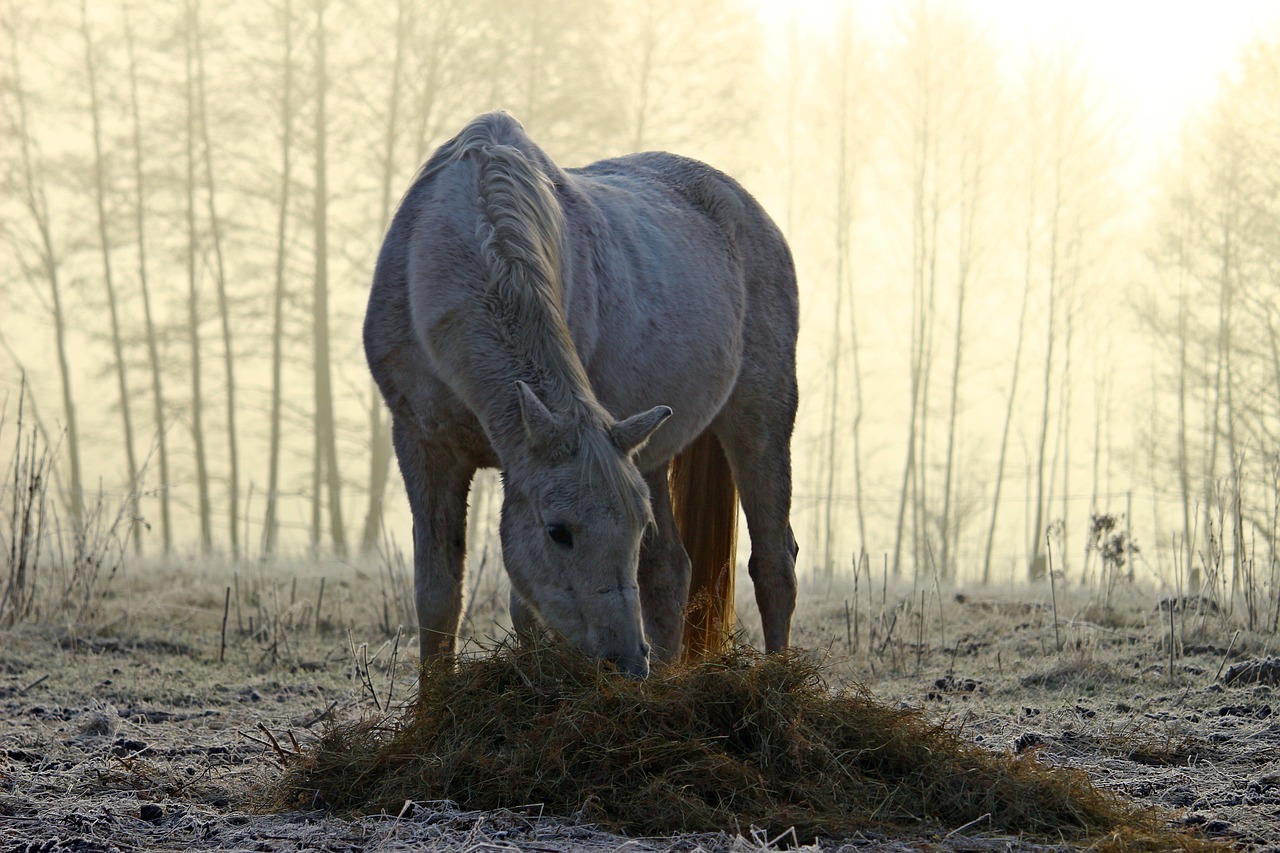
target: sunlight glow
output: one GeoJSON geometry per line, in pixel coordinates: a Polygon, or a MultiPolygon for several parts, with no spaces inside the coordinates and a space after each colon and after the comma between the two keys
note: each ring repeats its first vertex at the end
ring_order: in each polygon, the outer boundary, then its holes
{"type": "MultiPolygon", "coordinates": [[[[1155,2],[1151,0],[1072,0],[1068,2],[1026,2],[1022,0],[946,0],[964,7],[973,20],[985,29],[1015,63],[1033,52],[1066,48],[1077,51],[1113,111],[1122,118],[1119,131],[1134,160],[1148,165],[1166,153],[1185,119],[1209,102],[1223,79],[1234,74],[1242,47],[1252,38],[1270,31],[1280,38],[1280,3],[1263,0],[1229,0],[1225,2],[1155,2]]],[[[850,6],[858,28],[874,38],[891,33],[916,0],[759,0],[761,16],[773,36],[778,53],[785,54],[793,17],[797,27],[817,32],[832,31],[850,6]]]]}

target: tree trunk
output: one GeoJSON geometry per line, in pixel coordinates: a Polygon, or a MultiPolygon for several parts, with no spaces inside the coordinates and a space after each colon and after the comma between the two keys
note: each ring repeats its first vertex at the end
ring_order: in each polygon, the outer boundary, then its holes
{"type": "Polygon", "coordinates": [[[929,462],[928,449],[930,418],[929,402],[933,360],[937,279],[939,221],[941,217],[938,134],[934,131],[933,162],[934,182],[930,202],[931,213],[926,237],[927,257],[927,287],[921,319],[921,357],[919,365],[919,445],[916,468],[918,484],[914,494],[914,553],[917,567],[925,565],[932,551],[929,539],[929,462]]]}
{"type": "MultiPolygon", "coordinates": [[[[134,503],[132,514],[137,515],[136,503],[141,487],[134,443],[127,375],[112,264],[106,197],[106,165],[102,141],[101,103],[99,98],[97,68],[89,25],[86,0],[80,0],[81,32],[84,44],[84,56],[89,93],[94,159],[94,184],[98,232],[103,270],[103,282],[106,293],[111,330],[111,339],[120,404],[130,497],[134,503]]],[[[135,523],[131,525],[134,553],[140,555],[142,547],[142,525],[135,523]]]]}
{"type": "Polygon", "coordinates": [[[38,173],[29,118],[27,113],[25,92],[19,55],[19,41],[16,21],[11,18],[6,23],[9,34],[12,77],[11,84],[18,112],[18,127],[22,166],[22,188],[23,200],[39,235],[39,255],[49,285],[55,335],[55,345],[62,392],[64,416],[66,420],[66,442],[71,480],[67,504],[73,526],[78,531],[84,520],[84,503],[78,430],[71,375],[67,355],[66,322],[62,306],[59,261],[54,245],[52,227],[42,181],[43,175],[38,173]]]}
{"type": "Polygon", "coordinates": [[[444,0],[433,0],[428,8],[440,18],[433,18],[428,32],[414,41],[418,49],[414,52],[426,52],[426,68],[420,74],[422,81],[422,91],[418,101],[417,124],[414,135],[416,145],[414,162],[421,164],[427,158],[432,124],[435,113],[440,74],[444,58],[442,54],[449,40],[441,34],[451,33],[456,25],[453,15],[455,3],[444,0]]]}
{"type": "MultiPolygon", "coordinates": [[[[863,392],[860,359],[856,294],[849,258],[850,229],[855,218],[854,208],[856,201],[850,183],[852,179],[846,174],[841,178],[840,191],[845,197],[842,207],[842,225],[839,244],[840,264],[844,271],[837,279],[848,289],[849,313],[849,337],[852,360],[852,379],[854,394],[854,411],[851,419],[852,447],[856,513],[858,526],[858,555],[867,549],[861,458],[861,429],[863,413],[863,392]]],[[[847,171],[846,163],[851,155],[848,150],[849,94],[851,72],[850,63],[853,51],[851,40],[853,21],[851,11],[846,13],[841,23],[842,43],[841,67],[840,152],[842,173],[847,171]]],[[[791,38],[796,36],[795,25],[797,17],[793,9],[791,16],[791,38]]]]}
{"type": "Polygon", "coordinates": [[[1188,572],[1187,581],[1187,594],[1198,594],[1201,582],[1199,564],[1194,561],[1195,547],[1191,515],[1191,494],[1187,432],[1188,326],[1188,313],[1187,278],[1190,273],[1190,263],[1187,255],[1191,234],[1191,218],[1189,210],[1183,210],[1183,227],[1178,246],[1178,287],[1179,309],[1178,322],[1179,354],[1178,377],[1178,465],[1183,517],[1183,541],[1182,546],[1188,572]]]}
{"type": "MultiPolygon", "coordinates": [[[[1085,541],[1089,542],[1092,535],[1092,516],[1099,512],[1098,501],[1100,478],[1099,473],[1101,456],[1104,401],[1109,398],[1110,391],[1098,374],[1095,367],[1094,393],[1095,415],[1093,436],[1092,481],[1089,509],[1085,531],[1085,541]]],[[[1087,575],[1090,561],[1086,557],[1080,580],[1081,587],[1087,585],[1091,582],[1087,575]]]]}
{"type": "MultiPolygon", "coordinates": [[[[383,501],[392,453],[389,427],[382,418],[383,402],[377,386],[370,380],[370,465],[368,506],[360,546],[361,554],[370,554],[375,550],[382,523],[383,501]]],[[[395,153],[399,133],[400,99],[408,27],[407,0],[399,0],[397,7],[396,44],[388,102],[388,113],[382,161],[381,214],[379,233],[385,232],[391,213],[396,166],[395,153]]]]}
{"type": "Polygon", "coordinates": [[[199,325],[199,303],[197,269],[198,237],[196,229],[196,94],[194,44],[198,0],[187,0],[185,9],[186,133],[186,200],[188,299],[188,334],[190,346],[192,399],[190,412],[197,474],[198,505],[201,551],[207,555],[212,549],[211,512],[206,454],[204,442],[199,325]]]}
{"type": "Polygon", "coordinates": [[[918,417],[922,404],[922,377],[925,354],[925,283],[928,253],[926,207],[927,171],[931,131],[930,118],[926,105],[916,116],[912,181],[913,303],[910,377],[911,393],[911,408],[907,433],[907,456],[904,464],[895,529],[895,540],[892,567],[895,575],[901,575],[901,555],[908,493],[914,493],[915,536],[918,542],[918,512],[920,499],[916,476],[917,461],[918,417]]]}
{"type": "Polygon", "coordinates": [[[287,230],[290,200],[293,121],[293,25],[291,0],[284,0],[282,25],[284,41],[281,123],[282,127],[280,197],[276,232],[275,275],[272,310],[271,398],[270,396],[268,479],[262,546],[264,555],[274,555],[277,543],[282,401],[283,322],[286,286],[287,230]]]}
{"type": "Polygon", "coordinates": [[[971,155],[978,159],[971,174],[962,166],[960,245],[957,293],[956,326],[953,353],[946,452],[939,570],[944,577],[952,577],[955,573],[951,561],[951,541],[955,533],[952,529],[952,503],[956,430],[958,418],[958,403],[963,351],[965,308],[967,285],[973,259],[973,232],[981,190],[982,164],[982,152],[965,151],[965,162],[971,155]]]}
{"type": "Polygon", "coordinates": [[[166,420],[158,342],[151,306],[148,278],[146,242],[146,196],[144,178],[142,137],[137,72],[138,68],[127,2],[123,7],[126,45],[129,64],[130,98],[134,155],[135,207],[135,224],[137,244],[139,285],[143,308],[153,404],[153,417],[155,423],[160,486],[158,490],[161,512],[161,531],[163,551],[167,556],[172,550],[173,538],[170,505],[170,485],[166,420]]]}
{"type": "Polygon", "coordinates": [[[1072,389],[1071,373],[1074,321],[1074,306],[1072,298],[1076,276],[1073,272],[1064,283],[1067,287],[1064,297],[1065,330],[1062,350],[1063,360],[1060,389],[1061,455],[1061,470],[1063,475],[1061,496],[1062,518],[1062,546],[1058,555],[1059,564],[1057,568],[1061,577],[1067,576],[1071,551],[1067,537],[1071,528],[1069,516],[1072,389]]]}
{"type": "Polygon", "coordinates": [[[197,1],[193,8],[193,34],[197,74],[196,87],[200,132],[203,149],[210,233],[215,263],[215,283],[222,337],[226,388],[226,421],[228,448],[228,515],[231,556],[237,560],[240,555],[240,536],[238,452],[236,421],[236,386],[234,370],[234,354],[222,244],[222,222],[216,204],[216,185],[207,112],[207,96],[204,63],[203,37],[197,1]]]}
{"type": "Polygon", "coordinates": [[[327,491],[331,542],[336,554],[345,555],[347,550],[341,507],[341,492],[336,446],[336,432],[332,394],[328,316],[327,248],[326,104],[327,92],[326,37],[324,19],[324,0],[316,0],[315,60],[316,100],[315,123],[315,191],[314,195],[315,259],[313,302],[314,347],[315,452],[313,484],[316,488],[313,516],[313,544],[318,545],[320,485],[324,485],[327,491]]]}
{"type": "MultiPolygon", "coordinates": [[[[1216,361],[1212,410],[1210,422],[1212,433],[1206,477],[1205,494],[1206,513],[1211,511],[1212,497],[1215,493],[1220,438],[1224,430],[1222,421],[1225,416],[1228,472],[1234,477],[1238,463],[1233,404],[1232,333],[1233,277],[1236,273],[1236,218],[1239,214],[1238,151],[1233,147],[1226,154],[1221,173],[1217,177],[1221,184],[1217,189],[1220,206],[1216,250],[1218,257],[1217,281],[1219,290],[1218,332],[1216,340],[1216,361]]],[[[1232,548],[1232,583],[1238,581],[1241,555],[1238,548],[1232,548]]],[[[1227,532],[1219,529],[1220,542],[1225,556],[1227,532]]],[[[1233,500],[1232,511],[1235,516],[1235,504],[1233,500]]],[[[1233,520],[1233,535],[1237,523],[1233,520]]]]}
{"type": "Polygon", "coordinates": [[[1043,376],[1043,400],[1040,424],[1037,437],[1037,461],[1034,511],[1034,521],[1030,530],[1028,578],[1033,581],[1043,576],[1044,568],[1040,561],[1041,544],[1044,538],[1045,503],[1046,453],[1052,403],[1052,375],[1056,320],[1059,298],[1058,287],[1059,245],[1062,198],[1062,155],[1059,151],[1055,166],[1053,196],[1049,227],[1049,264],[1047,285],[1048,317],[1046,329],[1046,349],[1043,376]]]}
{"type": "Polygon", "coordinates": [[[824,461],[826,469],[826,492],[822,562],[823,575],[830,579],[834,569],[833,541],[836,471],[839,466],[837,441],[841,390],[840,381],[840,366],[842,351],[841,321],[843,310],[847,258],[848,202],[848,162],[846,146],[847,120],[847,45],[842,45],[842,67],[839,118],[840,123],[839,140],[840,147],[837,166],[836,257],[835,294],[832,323],[832,351],[830,365],[831,379],[828,418],[827,451],[824,461]]]}
{"type": "Polygon", "coordinates": [[[1010,390],[1002,431],[996,471],[990,523],[985,547],[982,574],[983,585],[991,582],[991,565],[994,540],[996,532],[1010,435],[1020,375],[1020,368],[1024,345],[1027,311],[1032,282],[1032,260],[1034,252],[1034,223],[1037,206],[1036,197],[1035,166],[1033,161],[1031,172],[1027,218],[1024,233],[1024,265],[1023,290],[1011,376],[1010,390]]]}
{"type": "Polygon", "coordinates": [[[789,240],[794,239],[796,167],[798,160],[796,143],[797,109],[799,97],[800,75],[798,28],[799,13],[795,6],[788,4],[788,69],[786,111],[786,125],[787,176],[784,232],[789,240]]]}

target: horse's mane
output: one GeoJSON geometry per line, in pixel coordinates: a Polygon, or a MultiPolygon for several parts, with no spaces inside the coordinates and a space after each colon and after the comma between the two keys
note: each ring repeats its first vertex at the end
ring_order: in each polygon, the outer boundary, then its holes
{"type": "Polygon", "coordinates": [[[512,116],[497,111],[475,118],[425,164],[414,184],[427,180],[449,165],[470,159],[475,163],[478,194],[477,241],[490,281],[481,307],[495,319],[496,332],[519,358],[521,377],[553,412],[569,415],[570,441],[585,482],[599,475],[616,494],[622,496],[630,520],[651,521],[651,507],[643,497],[646,488],[632,467],[620,465],[618,454],[606,427],[613,420],[595,398],[565,321],[562,259],[566,248],[564,213],[547,169],[556,169],[512,116]]]}

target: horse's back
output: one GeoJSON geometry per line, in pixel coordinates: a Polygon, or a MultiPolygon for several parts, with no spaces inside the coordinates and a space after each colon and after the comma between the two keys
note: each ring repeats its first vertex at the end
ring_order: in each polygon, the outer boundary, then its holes
{"type": "Polygon", "coordinates": [[[768,383],[786,397],[794,397],[794,353],[798,322],[798,299],[794,269],[785,238],[758,202],[736,180],[699,161],[663,152],[649,152],[600,161],[579,169],[566,170],[574,191],[586,197],[605,224],[588,232],[593,243],[620,247],[609,261],[599,259],[600,245],[590,247],[597,253],[598,288],[628,291],[602,300],[602,306],[620,305],[614,316],[602,315],[605,343],[592,354],[591,375],[604,399],[615,393],[629,395],[618,402],[623,410],[665,401],[675,407],[677,418],[654,438],[653,458],[665,458],[664,436],[675,445],[688,442],[720,413],[744,377],[752,384],[768,383]]]}
{"type": "MultiPolygon", "coordinates": [[[[614,180],[630,178],[669,192],[702,217],[719,238],[729,270],[740,280],[745,296],[742,320],[744,331],[753,336],[768,329],[768,337],[794,341],[798,330],[798,291],[793,260],[785,237],[757,200],[734,178],[700,161],[664,152],[647,152],[597,162],[585,168],[568,170],[571,175],[590,180],[614,180]]],[[[667,225],[674,241],[682,240],[677,227],[667,225]]]]}
{"type": "Polygon", "coordinates": [[[740,269],[746,300],[742,321],[744,337],[752,343],[745,362],[772,375],[779,371],[790,373],[794,384],[794,352],[798,329],[798,289],[793,259],[785,237],[760,203],[735,179],[699,161],[667,153],[647,153],[628,158],[677,190],[689,203],[708,217],[724,235],[740,269]]]}

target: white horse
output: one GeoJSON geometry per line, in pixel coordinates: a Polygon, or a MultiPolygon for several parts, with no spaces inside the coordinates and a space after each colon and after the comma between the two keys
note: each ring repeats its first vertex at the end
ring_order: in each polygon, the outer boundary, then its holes
{"type": "Polygon", "coordinates": [[[664,153],[636,154],[565,171],[552,162],[509,114],[479,115],[432,155],[405,194],[379,255],[363,332],[368,364],[393,417],[393,441],[414,518],[415,600],[422,656],[454,654],[461,607],[468,488],[478,467],[500,467],[504,489],[500,531],[516,626],[527,628],[535,617],[590,655],[612,661],[629,676],[647,676],[651,652],[662,663],[699,649],[721,643],[732,621],[733,545],[737,484],[751,539],[750,567],[768,651],[787,647],[795,598],[795,542],[789,523],[791,492],[790,442],[797,404],[795,365],[798,301],[793,262],[783,236],[756,201],[731,178],[699,162],[664,153]]]}

